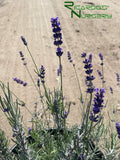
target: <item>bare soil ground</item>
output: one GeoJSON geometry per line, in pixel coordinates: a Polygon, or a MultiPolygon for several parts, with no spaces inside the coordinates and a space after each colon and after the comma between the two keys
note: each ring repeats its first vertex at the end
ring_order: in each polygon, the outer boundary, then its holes
{"type": "MultiPolygon", "coordinates": [[[[30,49],[33,55],[38,66],[44,65],[46,69],[46,83],[48,87],[52,90],[56,87],[58,83],[57,79],[58,58],[56,55],[56,48],[53,44],[52,32],[50,20],[51,17],[59,17],[61,23],[63,38],[63,42],[64,42],[62,46],[64,53],[62,57],[63,73],[63,85],[64,93],[66,100],[74,102],[71,106],[71,112],[68,118],[69,125],[80,123],[80,110],[78,102],[79,92],[78,87],[72,66],[67,59],[67,51],[70,51],[74,62],[78,71],[79,79],[80,77],[81,88],[85,91],[83,61],[81,58],[81,53],[84,52],[88,53],[93,53],[93,57],[94,75],[96,76],[96,80],[94,82],[96,87],[101,87],[101,83],[100,79],[97,75],[97,69],[101,69],[99,63],[100,65],[100,60],[98,56],[100,51],[104,56],[104,74],[106,82],[106,88],[113,87],[114,91],[116,90],[116,77],[115,73],[120,73],[120,40],[119,42],[120,34],[120,1],[113,0],[105,1],[94,0],[74,1],[76,5],[84,5],[88,4],[92,2],[95,5],[102,5],[104,4],[109,6],[107,11],[83,11],[86,13],[103,13],[112,14],[112,19],[83,19],[79,18],[74,15],[74,18],[71,18],[70,10],[64,7],[64,0],[0,0],[0,78],[6,85],[9,81],[11,90],[23,100],[25,101],[29,109],[32,111],[34,110],[34,104],[38,99],[35,89],[20,59],[19,55],[19,51],[23,51],[27,62],[28,66],[37,81],[37,77],[34,73],[34,67],[25,47],[21,41],[20,36],[23,35],[26,39],[28,43],[30,49]],[[12,79],[12,77],[16,77],[21,79],[27,82],[29,86],[24,87],[15,83],[12,79]]],[[[12,132],[6,119],[3,113],[0,111],[0,127],[6,131],[6,135],[10,137],[12,136],[12,132]]],[[[28,126],[31,124],[26,122],[31,118],[29,114],[25,108],[21,108],[21,111],[24,117],[24,121],[28,126]]],[[[112,103],[116,96],[115,94],[113,98],[110,93],[108,96],[112,103]]],[[[105,111],[108,111],[112,108],[108,105],[105,111]]]]}

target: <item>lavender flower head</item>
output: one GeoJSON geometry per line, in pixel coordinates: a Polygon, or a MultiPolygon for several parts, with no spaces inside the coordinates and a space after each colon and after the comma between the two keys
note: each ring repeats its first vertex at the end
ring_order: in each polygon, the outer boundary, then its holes
{"type": "Polygon", "coordinates": [[[24,45],[28,46],[27,45],[27,43],[24,37],[22,35],[21,38],[22,42],[23,40],[24,45]]]}
{"type": "Polygon", "coordinates": [[[102,80],[103,78],[103,76],[100,70],[97,70],[98,74],[101,78],[102,80]]]}
{"type": "Polygon", "coordinates": [[[113,90],[111,86],[110,88],[111,94],[113,94],[113,90]]]}
{"type": "Polygon", "coordinates": [[[23,61],[25,62],[22,64],[27,65],[27,63],[23,60],[25,60],[24,56],[21,50],[19,53],[22,61],[23,61]]]}
{"type": "Polygon", "coordinates": [[[37,86],[40,87],[40,79],[38,77],[37,82],[37,86]]]}
{"type": "Polygon", "coordinates": [[[59,18],[57,17],[55,18],[51,18],[51,22],[53,30],[51,31],[53,31],[54,45],[56,45],[58,47],[57,50],[56,55],[60,57],[60,55],[61,57],[63,53],[61,48],[59,46],[63,43],[62,38],[61,30],[59,18]]]}
{"type": "Polygon", "coordinates": [[[73,62],[72,58],[71,60],[71,55],[69,51],[67,52],[68,54],[68,60],[71,62],[73,62]]]}
{"type": "MultiPolygon", "coordinates": [[[[85,73],[87,74],[86,77],[85,82],[88,87],[87,89],[87,93],[93,93],[94,89],[93,82],[92,82],[95,78],[92,74],[93,71],[92,66],[92,54],[90,54],[88,60],[86,57],[85,60],[82,62],[85,64],[84,68],[86,69],[85,73]]],[[[84,57],[86,56],[86,54],[85,52],[84,55],[81,56],[84,57]]]]}
{"type": "Polygon", "coordinates": [[[99,53],[99,56],[101,60],[103,60],[103,56],[102,53],[99,53]]]}
{"type": "Polygon", "coordinates": [[[92,61],[92,52],[89,56],[89,57],[88,59],[90,64],[92,61]]]}
{"type": "Polygon", "coordinates": [[[117,83],[118,81],[117,85],[120,85],[120,77],[118,73],[116,73],[117,79],[117,83]]]}
{"type": "Polygon", "coordinates": [[[43,65],[41,65],[40,72],[40,74],[38,75],[41,79],[41,82],[44,83],[46,82],[44,81],[45,75],[45,69],[43,65]]]}
{"type": "Polygon", "coordinates": [[[102,61],[100,65],[103,66],[104,62],[103,64],[103,57],[102,53],[99,53],[100,60],[102,61]]]}
{"type": "Polygon", "coordinates": [[[13,78],[13,80],[17,82],[18,84],[22,84],[24,86],[28,85],[27,84],[27,83],[17,78],[13,78]]]}
{"type": "Polygon", "coordinates": [[[98,115],[96,117],[96,113],[97,114],[100,112],[103,107],[104,99],[103,100],[104,96],[105,90],[104,88],[100,89],[98,88],[95,90],[96,92],[93,102],[94,102],[93,105],[93,113],[91,113],[89,119],[93,121],[93,122],[97,122],[98,120],[96,119],[100,117],[98,115]]]}
{"type": "Polygon", "coordinates": [[[54,45],[57,45],[58,46],[62,44],[62,34],[60,33],[61,29],[59,19],[58,17],[54,18],[51,18],[51,20],[53,31],[54,35],[53,33],[54,41],[54,45]]]}
{"type": "Polygon", "coordinates": [[[23,51],[18,52],[20,53],[20,57],[24,57],[23,53],[21,52],[23,51]]]}

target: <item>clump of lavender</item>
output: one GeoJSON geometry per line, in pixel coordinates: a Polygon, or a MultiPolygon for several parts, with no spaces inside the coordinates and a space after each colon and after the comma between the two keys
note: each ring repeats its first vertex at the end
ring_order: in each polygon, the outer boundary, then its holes
{"type": "MultiPolygon", "coordinates": [[[[93,93],[94,89],[93,83],[92,82],[95,78],[92,74],[93,71],[92,66],[92,54],[90,54],[88,58],[89,59],[85,58],[86,59],[82,62],[85,63],[84,69],[85,68],[86,69],[85,73],[87,74],[85,81],[87,86],[88,86],[87,91],[87,93],[93,93]]],[[[80,56],[82,57],[86,57],[86,53],[84,53],[80,56]]]]}
{"type": "Polygon", "coordinates": [[[118,73],[116,73],[117,79],[117,85],[120,85],[120,78],[118,73]]]}
{"type": "Polygon", "coordinates": [[[37,75],[41,78],[41,83],[45,83],[45,79],[44,81],[45,75],[45,69],[43,65],[41,65],[40,72],[41,73],[37,75]]]}
{"type": "Polygon", "coordinates": [[[118,132],[118,137],[120,140],[120,126],[118,122],[116,124],[117,134],[118,132]]]}
{"type": "Polygon", "coordinates": [[[93,112],[90,114],[89,119],[94,122],[97,122],[99,117],[97,114],[100,112],[103,107],[104,99],[103,101],[104,95],[103,94],[105,93],[105,89],[103,88],[99,90],[99,88],[98,88],[95,90],[96,92],[93,102],[94,102],[93,105],[93,112]]]}
{"type": "Polygon", "coordinates": [[[17,78],[13,78],[13,80],[17,82],[18,84],[22,84],[24,86],[28,85],[27,84],[27,82],[25,82],[17,78]]]}

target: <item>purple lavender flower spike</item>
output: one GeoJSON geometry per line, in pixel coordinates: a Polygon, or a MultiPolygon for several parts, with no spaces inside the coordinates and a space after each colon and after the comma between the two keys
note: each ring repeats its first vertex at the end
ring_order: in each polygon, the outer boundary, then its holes
{"type": "Polygon", "coordinates": [[[27,47],[27,43],[24,37],[22,35],[21,38],[25,46],[26,45],[27,47]]]}
{"type": "MultiPolygon", "coordinates": [[[[93,94],[94,88],[92,81],[96,78],[92,75],[91,75],[93,71],[92,66],[92,62],[91,64],[92,60],[92,54],[90,54],[88,59],[86,58],[85,59],[83,62],[84,63],[85,63],[84,69],[85,67],[86,71],[85,71],[87,75],[85,81],[85,82],[88,87],[86,92],[91,94],[92,92],[93,94]]],[[[85,54],[84,52],[82,55],[82,57],[86,57],[86,52],[85,54]]]]}
{"type": "Polygon", "coordinates": [[[104,88],[102,89],[98,90],[100,89],[96,89],[96,93],[93,101],[94,102],[93,106],[96,107],[101,108],[99,109],[103,108],[103,104],[104,100],[103,99],[104,95],[103,95],[105,92],[104,88]]]}
{"type": "Polygon", "coordinates": [[[37,82],[37,86],[40,87],[40,79],[38,79],[37,82]]]}
{"type": "Polygon", "coordinates": [[[19,84],[23,84],[24,87],[25,85],[26,87],[27,83],[22,81],[22,80],[15,78],[11,78],[19,84]]]}
{"type": "Polygon", "coordinates": [[[71,55],[69,51],[67,52],[68,54],[68,59],[72,64],[73,60],[71,59],[71,55]]]}
{"type": "Polygon", "coordinates": [[[101,60],[103,60],[103,56],[102,53],[99,53],[99,56],[101,60]]]}
{"type": "Polygon", "coordinates": [[[120,78],[118,73],[116,73],[117,78],[117,82],[120,82],[120,78]]]}
{"type": "Polygon", "coordinates": [[[18,52],[20,53],[20,57],[24,57],[23,53],[21,52],[23,51],[18,52]]]}
{"type": "Polygon", "coordinates": [[[38,75],[41,79],[41,82],[44,83],[46,82],[44,81],[45,75],[45,69],[43,65],[41,65],[40,72],[42,72],[38,75]]]}
{"type": "Polygon", "coordinates": [[[104,95],[103,94],[105,93],[105,89],[104,88],[100,89],[98,88],[94,90],[96,91],[95,96],[93,102],[94,102],[93,105],[93,113],[91,113],[89,119],[95,122],[99,121],[96,119],[99,118],[98,114],[95,118],[95,115],[99,113],[104,106],[103,107],[104,99],[103,101],[104,95]]]}
{"type": "Polygon", "coordinates": [[[91,64],[92,61],[92,53],[90,54],[88,59],[91,64]]]}
{"type": "Polygon", "coordinates": [[[68,54],[68,60],[71,60],[71,55],[69,51],[67,52],[68,54]]]}
{"type": "Polygon", "coordinates": [[[110,88],[111,94],[113,94],[113,90],[111,86],[110,88]]]}
{"type": "Polygon", "coordinates": [[[116,73],[117,79],[117,83],[118,81],[117,85],[120,85],[120,77],[118,73],[116,73]]]}
{"type": "Polygon", "coordinates": [[[54,18],[51,18],[52,30],[53,31],[54,45],[56,45],[58,47],[57,50],[56,55],[60,57],[60,55],[61,57],[63,53],[61,48],[59,46],[63,43],[62,38],[61,29],[59,19],[58,17],[54,18]]]}
{"type": "Polygon", "coordinates": [[[102,77],[102,74],[100,70],[97,70],[99,76],[102,77]]]}
{"type": "MultiPolygon", "coordinates": [[[[22,61],[26,60],[25,59],[23,54],[21,50],[19,53],[22,61]]],[[[25,63],[24,61],[23,65],[27,65],[26,61],[25,63]]]]}

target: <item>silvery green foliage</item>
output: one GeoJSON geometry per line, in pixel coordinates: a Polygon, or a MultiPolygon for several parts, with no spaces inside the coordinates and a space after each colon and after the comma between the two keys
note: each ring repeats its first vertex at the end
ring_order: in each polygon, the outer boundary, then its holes
{"type": "Polygon", "coordinates": [[[7,159],[9,160],[11,158],[9,150],[8,146],[9,148],[9,144],[7,139],[6,139],[4,131],[0,129],[0,159],[4,160],[7,159]]]}
{"type": "Polygon", "coordinates": [[[11,93],[9,89],[9,85],[8,84],[7,91],[6,93],[5,87],[2,83],[1,88],[4,94],[4,97],[2,97],[0,96],[1,109],[4,111],[7,117],[12,128],[13,133],[13,137],[17,138],[15,139],[17,140],[12,139],[14,143],[15,142],[18,146],[18,153],[17,157],[18,156],[20,160],[27,159],[31,160],[31,158],[29,154],[28,155],[28,150],[27,141],[25,135],[25,133],[23,129],[22,122],[22,118],[20,114],[20,109],[18,107],[18,103],[16,99],[16,102],[13,102],[12,94],[11,93]],[[7,109],[7,110],[4,109],[8,108],[7,109]]]}

